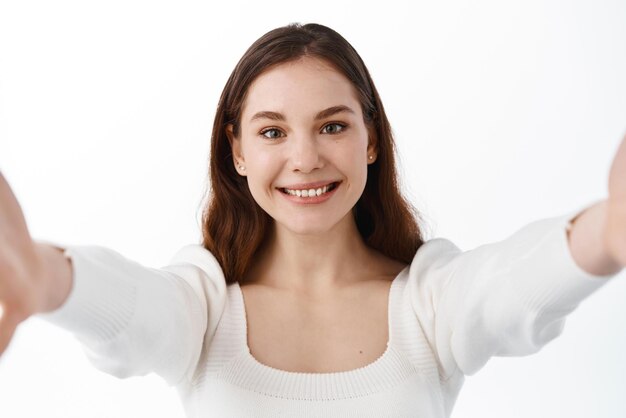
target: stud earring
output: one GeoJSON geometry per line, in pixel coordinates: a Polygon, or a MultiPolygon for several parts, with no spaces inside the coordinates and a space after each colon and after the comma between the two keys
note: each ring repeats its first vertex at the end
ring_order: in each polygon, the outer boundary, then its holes
{"type": "Polygon", "coordinates": [[[373,156],[371,154],[369,157],[369,160],[373,160],[373,156]]]}
{"type": "Polygon", "coordinates": [[[240,170],[245,171],[245,167],[242,165],[240,165],[238,166],[240,170]]]}

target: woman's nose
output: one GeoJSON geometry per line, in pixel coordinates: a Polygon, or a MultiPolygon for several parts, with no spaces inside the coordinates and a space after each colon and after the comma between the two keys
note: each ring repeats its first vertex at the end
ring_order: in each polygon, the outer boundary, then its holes
{"type": "Polygon", "coordinates": [[[290,156],[290,163],[293,170],[304,172],[309,172],[317,168],[321,168],[323,166],[322,155],[317,139],[312,135],[302,135],[297,138],[292,140],[290,156]]]}

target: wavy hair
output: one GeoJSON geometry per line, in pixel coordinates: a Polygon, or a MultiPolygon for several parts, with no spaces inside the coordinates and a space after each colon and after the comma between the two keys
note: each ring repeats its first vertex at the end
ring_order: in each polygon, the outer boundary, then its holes
{"type": "Polygon", "coordinates": [[[232,123],[234,136],[240,138],[241,113],[249,86],[259,75],[277,65],[294,61],[306,56],[321,59],[331,64],[351,81],[357,91],[366,127],[377,143],[377,159],[369,165],[365,189],[352,211],[359,232],[367,245],[394,259],[409,263],[424,240],[417,220],[421,220],[419,214],[401,194],[395,163],[395,146],[391,129],[380,98],[365,64],[351,44],[335,31],[323,25],[293,23],[267,32],[252,44],[239,61],[229,77],[221,95],[213,124],[209,162],[209,186],[205,193],[205,204],[202,215],[202,245],[216,257],[221,266],[228,284],[242,280],[272,227],[273,220],[255,201],[249,190],[246,177],[239,176],[234,167],[231,148],[226,132],[227,126],[232,123]]]}

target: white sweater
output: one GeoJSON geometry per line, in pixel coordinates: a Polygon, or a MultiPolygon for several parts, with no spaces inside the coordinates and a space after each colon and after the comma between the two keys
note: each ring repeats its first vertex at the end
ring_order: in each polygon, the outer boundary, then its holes
{"type": "Polygon", "coordinates": [[[385,353],[364,368],[332,373],[297,373],[274,369],[255,360],[247,345],[245,308],[239,284],[226,285],[220,266],[210,252],[195,243],[181,248],[167,266],[158,269],[145,267],[101,246],[65,246],[65,254],[74,261],[74,286],[67,301],[56,311],[38,316],[75,333],[94,367],[121,378],[155,372],[177,389],[188,417],[409,417],[438,418],[449,417],[465,376],[477,372],[493,356],[521,356],[533,353],[562,332],[566,315],[573,311],[581,301],[607,282],[610,276],[600,277],[588,274],[575,264],[568,247],[566,228],[576,213],[535,221],[504,240],[463,252],[449,240],[437,238],[428,241],[418,250],[411,263],[394,280],[390,289],[388,317],[389,339],[385,353]]]}

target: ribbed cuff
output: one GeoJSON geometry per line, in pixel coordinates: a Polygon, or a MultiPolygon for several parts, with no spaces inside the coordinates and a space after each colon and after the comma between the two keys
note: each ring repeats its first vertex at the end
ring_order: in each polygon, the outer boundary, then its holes
{"type": "Polygon", "coordinates": [[[116,266],[123,260],[122,256],[106,248],[95,246],[62,246],[50,244],[65,250],[63,254],[71,260],[73,273],[72,278],[72,288],[66,301],[56,310],[46,313],[37,314],[36,316],[48,322],[68,330],[84,341],[96,344],[112,339],[128,325],[133,315],[136,303],[136,285],[126,277],[121,277],[119,270],[115,271],[111,266],[116,266]]]}
{"type": "Polygon", "coordinates": [[[607,275],[595,275],[584,270],[577,264],[572,255],[568,240],[567,232],[571,225],[571,221],[583,211],[579,209],[558,217],[550,218],[542,221],[550,224],[550,230],[527,257],[537,259],[536,264],[545,266],[546,270],[540,275],[531,275],[527,280],[532,281],[539,280],[543,282],[528,286],[524,284],[524,288],[537,290],[526,293],[528,303],[537,307],[539,313],[550,310],[563,313],[573,311],[581,301],[609,282],[611,278],[615,277],[619,272],[607,275]]]}

